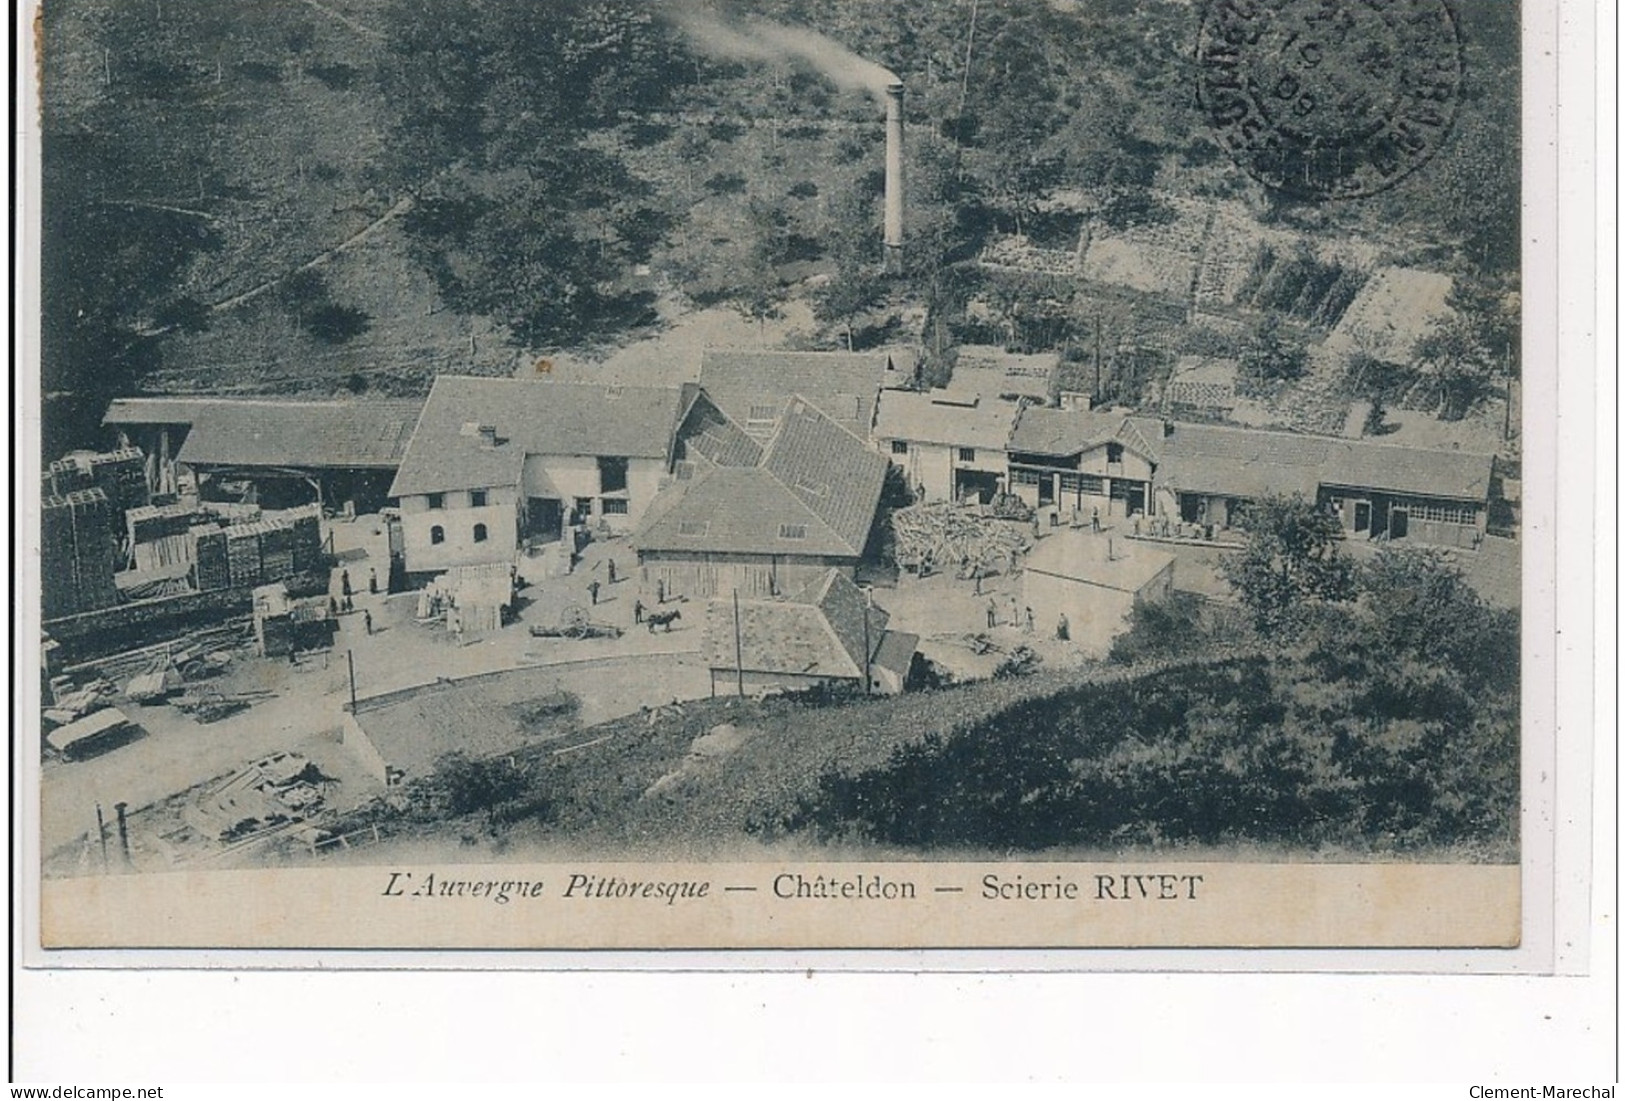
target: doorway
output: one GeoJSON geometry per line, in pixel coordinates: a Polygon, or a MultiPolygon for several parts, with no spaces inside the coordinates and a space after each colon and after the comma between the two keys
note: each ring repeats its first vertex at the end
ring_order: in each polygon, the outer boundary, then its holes
{"type": "Polygon", "coordinates": [[[527,499],[527,514],[526,537],[544,542],[558,542],[563,536],[563,502],[557,499],[533,497],[527,499]]]}
{"type": "Polygon", "coordinates": [[[1372,514],[1371,505],[1367,502],[1357,502],[1354,507],[1354,530],[1356,534],[1369,533],[1371,528],[1372,514]]]}

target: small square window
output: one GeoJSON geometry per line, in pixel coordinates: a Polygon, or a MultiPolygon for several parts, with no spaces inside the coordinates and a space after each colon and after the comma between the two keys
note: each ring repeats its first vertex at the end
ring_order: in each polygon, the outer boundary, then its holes
{"type": "Polygon", "coordinates": [[[476,543],[482,543],[488,540],[488,526],[482,523],[480,524],[475,524],[473,528],[473,541],[476,543]]]}
{"type": "Polygon", "coordinates": [[[628,515],[629,503],[626,499],[606,498],[601,501],[601,510],[603,515],[610,516],[623,516],[628,515]]]}
{"type": "Polygon", "coordinates": [[[426,496],[429,510],[440,510],[445,508],[445,495],[442,493],[433,493],[426,496]]]}
{"type": "Polygon", "coordinates": [[[958,452],[960,461],[968,463],[976,461],[976,449],[961,447],[958,452]]]}
{"type": "Polygon", "coordinates": [[[1108,443],[1106,448],[1107,456],[1107,462],[1110,464],[1119,464],[1123,461],[1124,451],[1123,445],[1119,443],[1108,443]]]}
{"type": "Polygon", "coordinates": [[[891,453],[894,455],[906,455],[909,451],[909,445],[907,441],[901,440],[893,440],[891,443],[891,453]]]}
{"type": "Polygon", "coordinates": [[[470,494],[470,501],[471,507],[478,508],[487,506],[488,502],[488,491],[483,490],[473,490],[470,494]]]}

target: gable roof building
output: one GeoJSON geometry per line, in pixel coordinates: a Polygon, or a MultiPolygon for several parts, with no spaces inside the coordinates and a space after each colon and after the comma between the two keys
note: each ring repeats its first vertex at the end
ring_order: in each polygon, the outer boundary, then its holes
{"type": "Polygon", "coordinates": [[[742,600],[735,603],[715,600],[708,605],[706,624],[706,659],[715,676],[733,670],[752,687],[802,688],[830,680],[862,682],[867,672],[878,689],[900,691],[919,641],[916,636],[887,631],[889,616],[841,571],[830,569],[789,600],[742,600]]]}
{"type": "Polygon", "coordinates": [[[684,395],[681,388],[624,387],[574,383],[543,383],[527,380],[441,376],[436,379],[390,493],[397,497],[518,484],[526,455],[640,458],[668,461],[684,395]]]}
{"type": "Polygon", "coordinates": [[[884,353],[858,353],[707,350],[702,357],[699,384],[719,409],[754,438],[765,441],[777,430],[777,418],[790,395],[799,395],[824,412],[827,417],[865,441],[869,438],[879,392],[889,375],[895,375],[891,357],[884,353]]]}
{"type": "Polygon", "coordinates": [[[778,418],[779,428],[755,466],[720,466],[673,485],[649,511],[633,539],[641,552],[659,551],[856,558],[862,556],[875,518],[887,462],[804,398],[789,401],[778,418]]]}
{"type": "Polygon", "coordinates": [[[888,389],[881,394],[873,436],[878,440],[898,440],[1002,452],[1007,449],[1020,410],[1018,406],[978,394],[944,390],[923,393],[888,389]]]}
{"type": "Polygon", "coordinates": [[[387,399],[307,400],[146,397],[114,399],[102,423],[122,429],[167,427],[185,430],[176,460],[194,466],[217,467],[333,468],[390,470],[401,464],[424,402],[417,400],[387,399]]]}

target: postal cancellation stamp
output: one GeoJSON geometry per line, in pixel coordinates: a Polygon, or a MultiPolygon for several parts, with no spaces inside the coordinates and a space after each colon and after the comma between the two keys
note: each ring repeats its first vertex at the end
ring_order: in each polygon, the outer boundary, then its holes
{"type": "Polygon", "coordinates": [[[1237,164],[1267,186],[1302,199],[1348,199],[1388,188],[1424,166],[1447,141],[1462,95],[1464,55],[1457,19],[1446,0],[1223,0],[1211,5],[1198,45],[1201,100],[1211,126],[1237,164]]]}

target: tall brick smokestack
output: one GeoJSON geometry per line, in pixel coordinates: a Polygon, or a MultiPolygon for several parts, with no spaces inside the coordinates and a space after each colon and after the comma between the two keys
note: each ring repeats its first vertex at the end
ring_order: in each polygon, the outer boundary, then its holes
{"type": "Polygon", "coordinates": [[[884,243],[886,269],[889,273],[898,274],[902,271],[902,252],[904,241],[904,154],[903,109],[904,86],[899,80],[886,85],[885,93],[886,111],[886,155],[884,243]]]}

